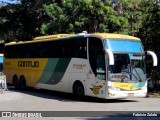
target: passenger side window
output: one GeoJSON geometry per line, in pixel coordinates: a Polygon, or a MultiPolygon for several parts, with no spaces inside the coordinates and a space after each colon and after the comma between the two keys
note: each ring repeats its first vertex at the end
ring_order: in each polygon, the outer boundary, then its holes
{"type": "Polygon", "coordinates": [[[76,37],[74,38],[70,38],[63,40],[57,40],[49,41],[39,42],[24,44],[20,44],[8,46],[5,47],[5,52],[4,56],[8,58],[80,58],[87,59],[87,38],[83,37],[76,37]]]}

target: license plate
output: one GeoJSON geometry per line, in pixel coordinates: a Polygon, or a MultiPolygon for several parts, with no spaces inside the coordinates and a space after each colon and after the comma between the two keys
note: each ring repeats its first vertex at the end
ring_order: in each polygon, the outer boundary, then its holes
{"type": "Polygon", "coordinates": [[[128,96],[132,97],[133,95],[134,97],[134,93],[128,93],[128,96]]]}

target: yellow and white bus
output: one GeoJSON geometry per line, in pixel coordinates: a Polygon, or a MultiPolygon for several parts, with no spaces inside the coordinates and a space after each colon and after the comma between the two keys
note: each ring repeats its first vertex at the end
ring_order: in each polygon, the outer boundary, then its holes
{"type": "MultiPolygon", "coordinates": [[[[128,96],[137,97],[145,97],[147,92],[147,82],[145,66],[145,53],[142,46],[140,39],[132,36],[117,34],[101,33],[87,34],[83,33],[78,35],[68,34],[62,34],[46,36],[38,37],[31,41],[20,42],[14,43],[9,43],[5,44],[4,51],[4,72],[7,77],[7,83],[14,84],[16,89],[23,89],[27,86],[32,87],[64,92],[73,93],[79,96],[90,96],[107,99],[127,98],[128,96]]],[[[155,54],[150,51],[146,52],[151,55],[153,59],[153,65],[156,66],[157,64],[157,58],[155,54]]]]}

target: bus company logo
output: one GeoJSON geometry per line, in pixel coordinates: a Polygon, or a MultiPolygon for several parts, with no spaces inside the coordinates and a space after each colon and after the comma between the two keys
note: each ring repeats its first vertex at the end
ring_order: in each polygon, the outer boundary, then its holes
{"type": "Polygon", "coordinates": [[[39,61],[18,61],[18,67],[39,67],[39,61]]]}
{"type": "Polygon", "coordinates": [[[85,64],[73,64],[73,68],[80,69],[84,69],[82,68],[88,66],[85,64]]]}
{"type": "Polygon", "coordinates": [[[97,95],[98,94],[99,94],[100,89],[104,86],[99,85],[101,86],[93,86],[93,88],[89,88],[93,91],[93,93],[97,95]]]}

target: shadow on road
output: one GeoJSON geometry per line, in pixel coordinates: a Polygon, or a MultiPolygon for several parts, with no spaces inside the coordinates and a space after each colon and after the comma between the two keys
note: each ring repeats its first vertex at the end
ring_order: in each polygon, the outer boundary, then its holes
{"type": "Polygon", "coordinates": [[[72,94],[68,93],[59,92],[55,91],[41,89],[27,88],[28,89],[23,91],[19,90],[15,90],[13,86],[9,85],[8,86],[9,91],[19,92],[21,93],[30,95],[43,98],[49,99],[53,99],[61,101],[63,101],[68,102],[66,101],[72,102],[70,101],[75,102],[86,102],[101,103],[115,103],[130,102],[139,102],[135,100],[121,99],[103,99],[91,97],[86,96],[82,98],[79,98],[78,96],[78,98],[72,94]]]}

